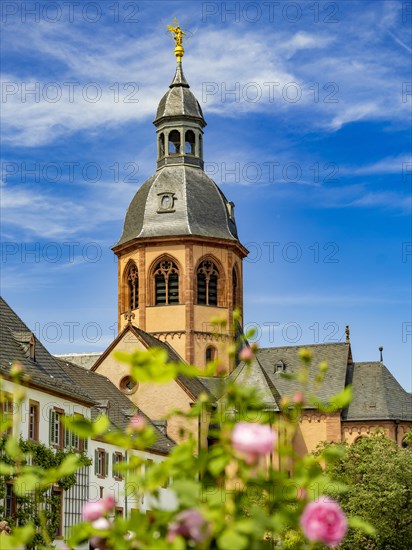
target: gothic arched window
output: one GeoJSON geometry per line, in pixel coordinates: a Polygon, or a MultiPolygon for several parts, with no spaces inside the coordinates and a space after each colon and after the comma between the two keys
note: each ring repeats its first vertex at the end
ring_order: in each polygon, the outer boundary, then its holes
{"type": "Polygon", "coordinates": [[[139,304],[138,302],[139,298],[139,292],[138,294],[139,289],[138,280],[138,271],[136,266],[133,262],[129,268],[127,273],[128,295],[128,308],[131,310],[137,309],[139,304]]]}
{"type": "Polygon", "coordinates": [[[178,154],[180,153],[180,149],[181,139],[180,132],[176,130],[172,130],[169,135],[168,140],[168,153],[171,154],[178,154]]]}
{"type": "Polygon", "coordinates": [[[195,155],[195,135],[193,131],[192,130],[188,130],[185,134],[185,153],[188,154],[195,155]]]}
{"type": "Polygon", "coordinates": [[[155,286],[155,305],[164,305],[179,304],[179,274],[178,269],[174,262],[167,260],[163,260],[157,264],[154,270],[155,286]]]}
{"type": "Polygon", "coordinates": [[[218,271],[214,263],[209,260],[204,260],[200,265],[197,271],[197,303],[200,304],[213,306],[217,306],[218,300],[218,271]]]}
{"type": "Polygon", "coordinates": [[[209,346],[206,348],[205,355],[206,364],[217,359],[217,351],[215,347],[213,346],[209,346]]]}

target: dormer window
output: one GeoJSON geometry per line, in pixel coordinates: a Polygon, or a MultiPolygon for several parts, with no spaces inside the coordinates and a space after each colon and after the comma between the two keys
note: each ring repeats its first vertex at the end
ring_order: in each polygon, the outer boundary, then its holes
{"type": "Polygon", "coordinates": [[[169,155],[180,154],[181,150],[181,136],[179,131],[178,130],[174,130],[170,132],[168,139],[168,151],[169,155]]]}
{"type": "Polygon", "coordinates": [[[232,222],[234,222],[234,210],[235,204],[231,201],[227,203],[226,204],[227,208],[229,217],[232,222]]]}
{"type": "Polygon", "coordinates": [[[275,365],[274,371],[275,373],[276,374],[285,372],[286,368],[286,367],[283,361],[282,360],[278,360],[275,365]]]}
{"type": "Polygon", "coordinates": [[[164,192],[162,193],[158,193],[159,199],[159,206],[157,212],[160,213],[174,212],[175,193],[169,192],[164,192]]]}
{"type": "Polygon", "coordinates": [[[35,345],[36,341],[33,333],[31,335],[29,343],[29,356],[32,361],[35,361],[35,345]]]}
{"type": "Polygon", "coordinates": [[[192,130],[188,130],[185,134],[185,152],[186,154],[195,155],[195,135],[193,131],[192,130]]]}

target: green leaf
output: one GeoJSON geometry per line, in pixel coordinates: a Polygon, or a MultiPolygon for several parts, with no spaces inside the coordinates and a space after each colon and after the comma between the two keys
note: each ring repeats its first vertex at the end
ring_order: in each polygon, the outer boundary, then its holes
{"type": "Polygon", "coordinates": [[[216,477],[217,476],[222,473],[229,462],[231,457],[227,456],[223,455],[224,456],[219,456],[210,460],[208,464],[208,469],[212,475],[216,477]]]}
{"type": "Polygon", "coordinates": [[[13,475],[14,471],[14,468],[10,465],[0,462],[0,475],[4,475],[6,476],[13,475]]]}
{"type": "Polygon", "coordinates": [[[107,415],[100,415],[93,423],[93,435],[100,435],[107,431],[110,425],[110,421],[107,415]]]}
{"type": "Polygon", "coordinates": [[[341,392],[336,395],[332,397],[331,404],[337,409],[342,409],[347,407],[352,402],[353,396],[352,386],[348,384],[341,392]]]}
{"type": "Polygon", "coordinates": [[[22,458],[22,452],[18,442],[15,438],[11,437],[6,440],[5,450],[9,457],[15,460],[22,458]]]}
{"type": "Polygon", "coordinates": [[[370,536],[374,536],[376,535],[376,531],[374,527],[369,523],[361,518],[357,516],[353,516],[355,517],[349,517],[348,520],[349,527],[363,531],[366,534],[370,536]]]}
{"type": "Polygon", "coordinates": [[[62,418],[63,423],[65,427],[71,430],[81,437],[86,438],[91,437],[94,433],[94,424],[89,420],[79,415],[75,415],[73,416],[66,416],[62,418]]]}
{"type": "Polygon", "coordinates": [[[27,472],[20,475],[14,479],[13,489],[17,496],[25,496],[27,492],[33,491],[37,488],[38,489],[40,484],[38,476],[29,472],[27,472]]]}
{"type": "Polygon", "coordinates": [[[223,550],[241,550],[245,549],[249,547],[249,542],[247,537],[240,534],[233,529],[227,529],[217,538],[218,547],[223,550]]]}
{"type": "Polygon", "coordinates": [[[19,548],[23,548],[27,546],[33,538],[35,533],[35,529],[33,525],[29,524],[24,526],[13,529],[12,535],[7,535],[4,533],[0,533],[0,546],[1,550],[15,550],[19,548]]]}
{"type": "Polygon", "coordinates": [[[342,391],[331,398],[330,402],[323,402],[314,396],[310,396],[308,400],[310,404],[314,405],[319,411],[324,412],[331,413],[339,411],[349,406],[351,402],[353,397],[352,386],[348,385],[342,391]]]}

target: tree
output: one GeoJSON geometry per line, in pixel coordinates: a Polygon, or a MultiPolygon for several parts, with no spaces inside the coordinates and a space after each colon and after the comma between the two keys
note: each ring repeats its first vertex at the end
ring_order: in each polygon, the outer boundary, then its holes
{"type": "MultiPolygon", "coordinates": [[[[345,451],[341,459],[327,464],[326,471],[329,476],[346,484],[349,490],[338,494],[332,490],[327,492],[338,501],[347,514],[361,517],[376,528],[376,537],[371,537],[358,530],[350,530],[341,546],[343,550],[355,549],[370,550],[404,550],[412,547],[412,449],[400,447],[377,430],[371,437],[361,437],[351,446],[346,443],[339,444],[345,451]]],[[[333,444],[323,444],[322,451],[333,448],[333,444]]]]}

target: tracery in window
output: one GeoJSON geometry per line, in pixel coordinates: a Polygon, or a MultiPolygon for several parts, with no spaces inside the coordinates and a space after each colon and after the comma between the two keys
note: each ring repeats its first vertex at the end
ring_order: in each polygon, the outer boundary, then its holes
{"type": "Polygon", "coordinates": [[[210,260],[204,260],[199,266],[197,273],[197,303],[205,305],[217,306],[218,300],[218,279],[219,273],[214,263],[210,260]]]}
{"type": "Polygon", "coordinates": [[[170,305],[179,303],[179,274],[178,269],[175,263],[169,260],[163,260],[157,264],[154,271],[155,285],[155,305],[170,305]]]}
{"type": "Polygon", "coordinates": [[[139,298],[138,287],[138,271],[136,266],[133,262],[130,266],[128,270],[127,280],[128,286],[128,306],[130,310],[137,309],[139,304],[138,302],[139,298]]]}

